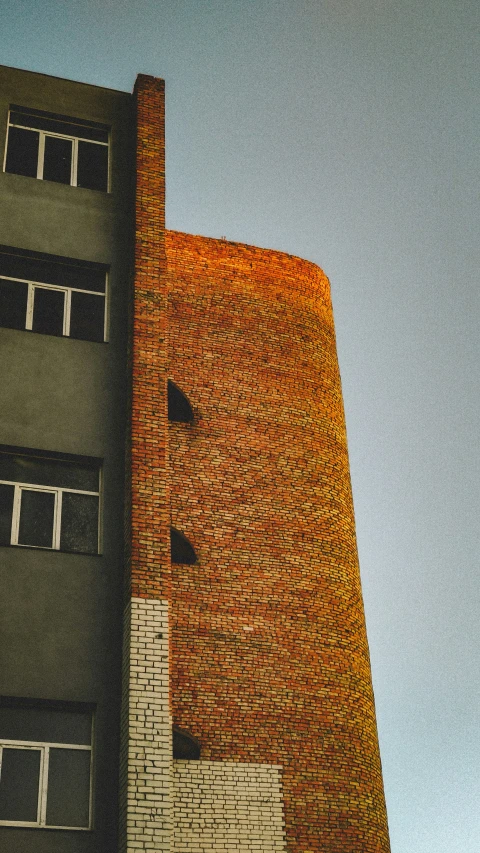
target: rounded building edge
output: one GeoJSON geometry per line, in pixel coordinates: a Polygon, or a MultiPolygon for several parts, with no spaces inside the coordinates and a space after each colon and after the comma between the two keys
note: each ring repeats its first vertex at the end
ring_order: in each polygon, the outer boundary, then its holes
{"type": "Polygon", "coordinates": [[[198,235],[167,229],[165,233],[167,258],[187,251],[203,266],[214,266],[218,272],[223,273],[226,277],[244,264],[249,264],[253,274],[261,272],[265,282],[278,285],[280,275],[285,295],[315,297],[321,301],[327,310],[332,311],[329,277],[316,263],[276,249],[263,248],[250,244],[220,238],[198,235]]]}

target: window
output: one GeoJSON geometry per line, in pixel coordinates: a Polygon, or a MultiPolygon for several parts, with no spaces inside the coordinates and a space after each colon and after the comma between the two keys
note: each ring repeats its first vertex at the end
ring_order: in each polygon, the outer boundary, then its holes
{"type": "Polygon", "coordinates": [[[90,554],[97,554],[99,549],[99,470],[98,461],[78,461],[75,457],[63,458],[59,455],[47,458],[9,448],[0,452],[0,545],[11,545],[42,548],[90,554]]]}
{"type": "Polygon", "coordinates": [[[108,128],[104,125],[12,105],[9,115],[8,136],[5,164],[5,171],[12,173],[89,189],[108,191],[108,128]]]}
{"type": "Polygon", "coordinates": [[[94,264],[76,262],[68,259],[30,253],[21,253],[7,247],[0,247],[0,325],[9,328],[30,330],[39,333],[60,336],[67,336],[84,340],[100,342],[106,340],[106,316],[105,305],[106,283],[106,267],[94,264]]]}
{"type": "Polygon", "coordinates": [[[193,547],[187,538],[172,526],[170,530],[171,550],[171,559],[172,563],[183,564],[193,564],[197,562],[197,556],[193,547]]]}
{"type": "Polygon", "coordinates": [[[66,703],[49,704],[43,701],[37,705],[27,700],[5,698],[0,701],[0,825],[72,829],[90,829],[91,822],[92,711],[66,703]]]}
{"type": "Polygon", "coordinates": [[[170,421],[190,423],[194,421],[194,414],[190,402],[184,393],[169,378],[167,387],[168,401],[168,418],[170,421]]]}
{"type": "Polygon", "coordinates": [[[201,752],[201,745],[199,741],[187,732],[174,725],[172,728],[173,748],[173,759],[190,760],[199,760],[201,752]]]}

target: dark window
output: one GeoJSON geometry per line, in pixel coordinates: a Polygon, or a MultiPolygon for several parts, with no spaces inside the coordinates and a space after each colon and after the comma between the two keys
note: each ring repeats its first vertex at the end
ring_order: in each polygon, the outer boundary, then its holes
{"type": "Polygon", "coordinates": [[[103,191],[107,191],[108,175],[108,146],[95,145],[89,142],[79,141],[78,146],[77,186],[103,191]]]}
{"type": "Polygon", "coordinates": [[[6,163],[6,172],[37,178],[39,142],[39,132],[28,130],[16,127],[10,127],[8,137],[8,143],[6,163]]]}
{"type": "Polygon", "coordinates": [[[85,827],[89,826],[90,792],[90,768],[91,758],[90,751],[85,750],[50,747],[49,756],[48,789],[46,820],[47,825],[58,826],[85,827]]]}
{"type": "Polygon", "coordinates": [[[14,747],[10,745],[4,745],[2,749],[2,759],[0,783],[0,822],[37,822],[39,793],[40,767],[42,754],[40,749],[14,747]]]}
{"type": "Polygon", "coordinates": [[[55,509],[57,493],[44,490],[34,490],[23,487],[19,489],[20,495],[18,534],[17,543],[21,545],[53,548],[55,509]]]}
{"type": "Polygon", "coordinates": [[[72,140],[62,138],[53,136],[45,136],[44,145],[43,179],[64,184],[71,184],[72,162],[72,140]]]}
{"type": "Polygon", "coordinates": [[[104,330],[105,322],[104,318],[105,308],[105,298],[102,296],[86,293],[79,292],[72,290],[71,295],[70,328],[70,337],[85,340],[97,342],[103,342],[105,334],[104,330]]]}
{"type": "Polygon", "coordinates": [[[0,278],[0,322],[2,326],[15,329],[25,329],[27,310],[27,303],[29,287],[27,283],[20,281],[13,281],[0,278]]]}
{"type": "Polygon", "coordinates": [[[43,111],[25,108],[12,105],[10,113],[10,121],[11,125],[37,128],[55,134],[66,135],[108,144],[109,135],[108,130],[104,125],[80,119],[75,119],[56,114],[47,113],[43,111]]]}
{"type": "Polygon", "coordinates": [[[65,703],[56,703],[50,707],[45,701],[37,706],[30,700],[1,699],[0,704],[0,756],[1,766],[0,789],[0,823],[6,825],[26,825],[44,827],[88,828],[90,824],[90,808],[92,721],[91,711],[61,707],[65,703]]]}
{"type": "Polygon", "coordinates": [[[172,735],[173,737],[173,759],[190,760],[200,760],[201,746],[199,741],[187,732],[173,725],[172,735]]]}
{"type": "Polygon", "coordinates": [[[68,117],[50,114],[14,106],[10,111],[5,171],[12,173],[95,190],[108,191],[108,129],[102,125],[68,117]]]}
{"type": "Polygon", "coordinates": [[[14,249],[0,248],[0,325],[10,328],[30,330],[39,333],[58,336],[66,336],[89,341],[102,342],[105,338],[105,310],[106,268],[93,264],[83,264],[43,255],[19,254],[14,249]]]}
{"type": "Polygon", "coordinates": [[[97,496],[86,494],[64,491],[62,502],[61,534],[60,545],[61,550],[76,551],[93,554],[98,552],[98,515],[99,509],[97,496]]]}
{"type": "Polygon", "coordinates": [[[0,544],[45,548],[91,554],[98,554],[99,508],[99,467],[97,461],[86,463],[64,459],[39,457],[30,453],[21,453],[10,450],[0,452],[0,544]]]}
{"type": "Polygon", "coordinates": [[[63,336],[64,326],[65,300],[65,292],[63,291],[33,286],[33,295],[32,331],[40,333],[59,336],[63,336]]]}
{"type": "Polygon", "coordinates": [[[194,417],[191,405],[185,394],[169,379],[167,388],[168,394],[168,419],[172,421],[189,423],[193,421],[194,417]]]}
{"type": "Polygon", "coordinates": [[[14,485],[7,485],[0,482],[0,545],[10,544],[11,539],[13,504],[15,489],[14,485]]]}
{"type": "Polygon", "coordinates": [[[193,564],[197,562],[197,557],[194,549],[188,539],[184,535],[174,528],[172,526],[170,530],[171,550],[171,560],[173,563],[186,564],[193,564]]]}

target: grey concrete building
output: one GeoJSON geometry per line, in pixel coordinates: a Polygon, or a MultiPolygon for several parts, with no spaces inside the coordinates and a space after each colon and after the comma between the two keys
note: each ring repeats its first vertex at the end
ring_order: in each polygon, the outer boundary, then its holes
{"type": "Polygon", "coordinates": [[[117,850],[123,563],[124,467],[128,306],[131,275],[132,215],[132,95],[9,68],[0,69],[0,199],[0,571],[1,575],[0,728],[3,755],[0,794],[0,848],[11,853],[95,853],[117,850]]]}

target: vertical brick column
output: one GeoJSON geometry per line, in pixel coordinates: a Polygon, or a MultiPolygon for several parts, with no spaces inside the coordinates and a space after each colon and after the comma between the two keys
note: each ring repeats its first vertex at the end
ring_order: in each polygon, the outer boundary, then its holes
{"type": "Polygon", "coordinates": [[[127,524],[127,584],[124,629],[124,675],[122,729],[121,812],[120,850],[124,853],[139,853],[146,850],[169,851],[171,835],[171,787],[172,761],[168,663],[168,603],[170,582],[169,507],[166,467],[167,450],[166,353],[165,169],[164,118],[164,81],[140,75],[135,86],[136,126],[135,264],[131,351],[132,386],[131,391],[131,436],[127,477],[130,495],[130,514],[127,524]]]}
{"type": "Polygon", "coordinates": [[[131,572],[132,594],[142,598],[164,598],[168,596],[169,554],[169,517],[166,470],[167,413],[166,390],[166,345],[167,323],[166,298],[165,211],[164,81],[140,75],[136,83],[137,121],[135,226],[135,272],[132,359],[132,386],[131,481],[132,501],[131,524],[131,572]]]}

